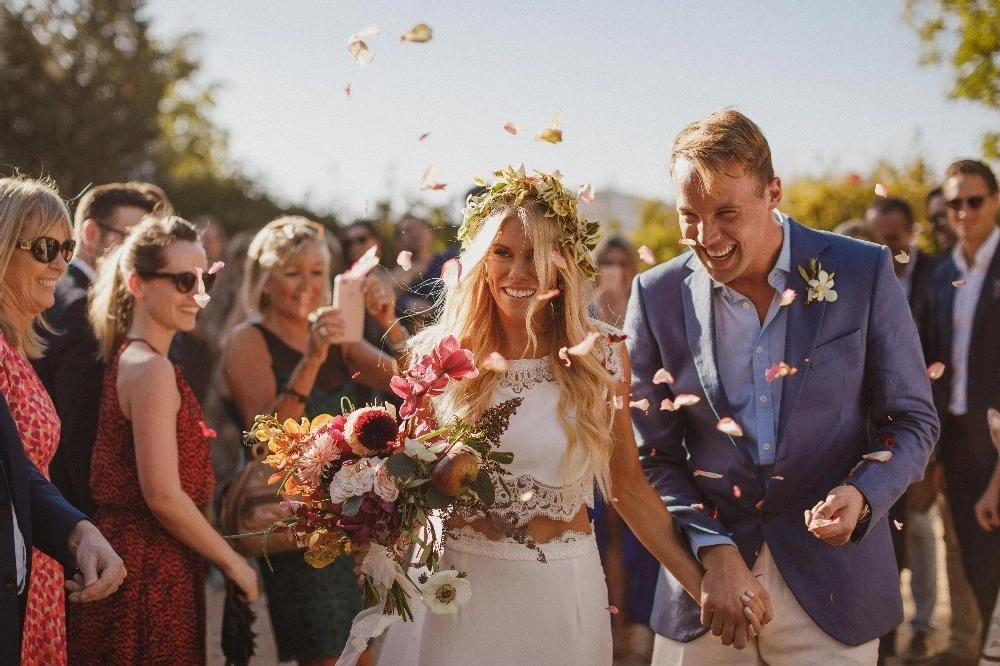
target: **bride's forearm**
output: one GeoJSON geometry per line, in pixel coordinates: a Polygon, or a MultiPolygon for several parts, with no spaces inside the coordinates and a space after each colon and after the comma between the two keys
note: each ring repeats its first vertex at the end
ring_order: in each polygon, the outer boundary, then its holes
{"type": "Polygon", "coordinates": [[[695,601],[700,601],[701,580],[704,572],[675,528],[673,519],[658,495],[643,476],[639,479],[623,480],[617,484],[613,478],[613,506],[646,549],[676,578],[695,601]]]}

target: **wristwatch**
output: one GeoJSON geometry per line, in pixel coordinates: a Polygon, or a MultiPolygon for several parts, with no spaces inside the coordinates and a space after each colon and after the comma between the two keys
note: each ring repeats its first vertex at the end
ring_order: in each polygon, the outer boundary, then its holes
{"type": "Polygon", "coordinates": [[[868,521],[871,517],[871,509],[869,504],[866,501],[856,522],[861,523],[868,521]]]}

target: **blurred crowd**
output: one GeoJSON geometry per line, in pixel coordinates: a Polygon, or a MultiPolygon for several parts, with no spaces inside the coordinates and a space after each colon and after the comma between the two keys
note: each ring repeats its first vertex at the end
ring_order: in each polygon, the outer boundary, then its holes
{"type": "MultiPolygon", "coordinates": [[[[98,663],[112,654],[126,662],[139,643],[163,639],[169,663],[204,662],[206,560],[250,600],[262,580],[280,660],[306,665],[335,663],[362,602],[348,559],[320,570],[309,566],[295,548],[274,540],[269,566],[252,567],[215,526],[219,506],[226,487],[257,454],[242,441],[258,413],[277,413],[280,420],[340,411],[342,404],[393,401],[388,380],[400,370],[407,338],[434,316],[442,268],[458,252],[446,249],[428,220],[408,213],[396,222],[390,236],[373,220],[359,219],[335,231],[294,215],[278,218],[257,231],[228,236],[212,217],[178,218],[166,193],[150,183],[113,183],[92,188],[79,199],[72,216],[51,183],[19,177],[0,179],[0,273],[4,296],[0,308],[0,387],[18,425],[27,455],[74,506],[92,518],[129,565],[127,590],[82,610],[65,606],[62,568],[37,550],[32,556],[32,583],[26,601],[23,664],[98,663]],[[360,285],[365,325],[357,338],[341,307],[333,307],[335,279],[374,253],[377,263],[360,285]],[[155,620],[144,610],[161,601],[155,620]]],[[[922,482],[914,484],[893,511],[897,564],[907,569],[916,610],[909,643],[897,646],[894,634],[884,637],[881,653],[916,663],[932,658],[939,557],[945,557],[951,611],[949,641],[938,663],[975,664],[1000,584],[1000,473],[985,414],[1000,394],[1000,232],[996,224],[1000,201],[996,178],[987,165],[965,159],[952,165],[919,212],[895,196],[875,197],[863,219],[845,221],[835,232],[888,246],[922,340],[943,426],[942,440],[922,482]],[[943,546],[935,535],[936,520],[944,524],[943,546]]],[[[648,623],[659,567],[609,506],[599,504],[593,513],[610,595],[616,656],[649,659],[654,641],[648,623]]],[[[621,327],[633,279],[640,269],[636,250],[624,236],[610,234],[594,250],[598,272],[592,315],[621,327]]]]}

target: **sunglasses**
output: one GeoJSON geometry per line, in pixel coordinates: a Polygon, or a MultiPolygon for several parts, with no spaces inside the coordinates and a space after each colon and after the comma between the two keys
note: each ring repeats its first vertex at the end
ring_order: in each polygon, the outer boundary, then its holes
{"type": "MultiPolygon", "coordinates": [[[[173,280],[178,291],[183,294],[189,293],[196,287],[198,280],[197,274],[191,272],[169,273],[163,272],[152,272],[148,273],[138,273],[144,279],[168,279],[173,280]]],[[[206,291],[211,289],[216,280],[217,274],[205,272],[202,277],[206,291]]]]}
{"type": "Polygon", "coordinates": [[[93,219],[94,224],[99,228],[107,232],[109,232],[124,238],[128,235],[128,230],[123,231],[112,226],[99,221],[95,219],[93,219]]]}
{"type": "Polygon", "coordinates": [[[977,210],[982,207],[986,199],[986,197],[982,195],[976,195],[964,199],[958,198],[947,200],[945,203],[948,208],[954,211],[959,211],[963,209],[963,204],[967,204],[970,210],[977,210]]]}
{"type": "Polygon", "coordinates": [[[51,263],[60,254],[67,263],[72,259],[76,245],[76,240],[66,240],[61,242],[51,237],[43,236],[31,240],[19,239],[15,242],[15,248],[30,251],[34,259],[42,263],[51,263]]]}

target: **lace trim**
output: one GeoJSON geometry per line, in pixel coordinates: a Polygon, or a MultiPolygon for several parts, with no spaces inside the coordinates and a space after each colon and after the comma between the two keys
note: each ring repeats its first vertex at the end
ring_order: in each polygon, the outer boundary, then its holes
{"type": "Polygon", "coordinates": [[[569,523],[583,505],[594,508],[593,478],[586,474],[577,481],[564,486],[554,486],[543,483],[527,473],[514,478],[505,476],[503,480],[511,492],[509,493],[494,479],[494,484],[497,490],[494,504],[488,510],[488,515],[480,510],[472,512],[468,519],[487,518],[510,531],[524,527],[534,518],[542,516],[569,523]]]}
{"type": "Polygon", "coordinates": [[[538,384],[555,382],[555,376],[546,357],[539,359],[525,359],[511,360],[509,368],[499,377],[498,386],[502,389],[517,395],[534,388],[538,384]]]}
{"type": "Polygon", "coordinates": [[[539,560],[536,551],[527,548],[513,538],[491,539],[470,526],[466,525],[449,531],[445,549],[495,559],[529,561],[535,560],[544,562],[579,557],[595,552],[597,548],[593,527],[591,533],[568,530],[549,541],[536,545],[544,551],[544,560],[539,560]]]}

